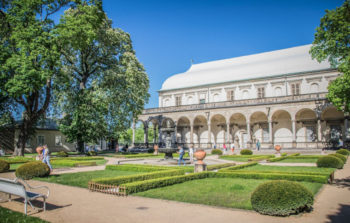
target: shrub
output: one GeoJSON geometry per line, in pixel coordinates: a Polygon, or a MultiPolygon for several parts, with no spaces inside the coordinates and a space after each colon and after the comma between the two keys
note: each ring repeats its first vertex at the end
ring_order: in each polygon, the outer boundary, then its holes
{"type": "Polygon", "coordinates": [[[208,172],[209,171],[217,169],[219,169],[227,167],[235,166],[237,164],[233,163],[225,163],[223,164],[208,165],[207,167],[208,172]]]}
{"type": "Polygon", "coordinates": [[[293,156],[291,157],[296,156],[300,156],[300,153],[295,153],[288,156],[293,156]]]}
{"type": "Polygon", "coordinates": [[[34,177],[45,177],[49,175],[50,174],[50,170],[48,166],[45,164],[39,161],[35,161],[33,162],[29,162],[24,164],[17,168],[15,173],[17,177],[21,178],[25,180],[26,180],[30,179],[34,177]]]}
{"type": "Polygon", "coordinates": [[[329,156],[334,156],[342,160],[345,165],[347,158],[347,157],[341,154],[337,153],[333,154],[329,154],[329,156]]]}
{"type": "Polygon", "coordinates": [[[269,160],[266,161],[271,162],[275,162],[283,160],[287,158],[287,156],[282,156],[280,157],[267,159],[269,160]]]}
{"type": "Polygon", "coordinates": [[[341,154],[345,156],[349,156],[350,154],[350,152],[346,149],[340,149],[336,151],[336,153],[341,154]]]}
{"type": "Polygon", "coordinates": [[[90,162],[92,161],[88,162],[84,161],[78,161],[80,162],[75,162],[74,165],[74,167],[78,167],[89,166],[96,166],[97,165],[96,162],[90,162]]]}
{"type": "Polygon", "coordinates": [[[144,191],[155,188],[163,187],[180,183],[192,180],[205,178],[208,176],[209,172],[203,172],[199,173],[195,173],[184,175],[177,176],[173,176],[161,178],[147,180],[124,184],[121,186],[125,186],[127,194],[129,194],[144,191]]]}
{"type": "Polygon", "coordinates": [[[318,159],[316,163],[317,165],[317,167],[322,167],[335,168],[339,169],[343,168],[344,163],[343,162],[342,160],[334,156],[327,155],[327,156],[322,157],[318,159]]]}
{"type": "Polygon", "coordinates": [[[1,160],[5,160],[6,161],[10,164],[25,163],[30,161],[34,161],[34,158],[30,157],[23,157],[17,156],[19,157],[0,157],[1,160]]]}
{"type": "Polygon", "coordinates": [[[285,156],[289,155],[285,152],[281,154],[281,156],[285,156]]]}
{"type": "Polygon", "coordinates": [[[218,178],[233,178],[254,179],[259,179],[280,180],[302,181],[310,182],[323,183],[327,183],[329,176],[330,175],[317,175],[295,174],[291,174],[287,172],[283,173],[270,173],[272,172],[267,173],[258,171],[251,171],[247,172],[241,171],[233,171],[227,172],[219,171],[217,172],[209,172],[209,176],[211,177],[218,178]]]}
{"type": "Polygon", "coordinates": [[[59,157],[68,157],[68,153],[64,151],[60,151],[58,152],[57,152],[56,156],[59,157]]]}
{"type": "Polygon", "coordinates": [[[219,149],[213,149],[211,152],[211,154],[220,155],[222,155],[223,154],[221,150],[219,149]]]}
{"type": "Polygon", "coordinates": [[[312,192],[302,185],[298,183],[282,180],[278,181],[272,181],[266,182],[258,186],[252,194],[251,197],[251,203],[254,210],[262,214],[278,216],[287,216],[291,214],[296,214],[305,211],[310,211],[313,204],[313,196],[312,192]]]}
{"type": "Polygon", "coordinates": [[[112,170],[127,171],[144,172],[152,172],[156,171],[167,170],[168,168],[161,166],[143,165],[127,164],[124,164],[120,165],[107,165],[105,169],[108,170],[112,170]]]}
{"type": "Polygon", "coordinates": [[[149,148],[147,152],[152,154],[152,152],[153,154],[155,150],[153,149],[155,148],[149,148]]]}
{"type": "Polygon", "coordinates": [[[70,160],[63,159],[59,160],[52,160],[51,164],[57,166],[66,166],[70,167],[87,166],[95,166],[97,165],[96,162],[86,161],[70,160]]]}
{"type": "Polygon", "coordinates": [[[243,164],[227,168],[224,168],[218,171],[222,172],[231,171],[245,168],[251,166],[257,165],[259,163],[257,162],[250,162],[246,164],[243,164]]]}
{"type": "Polygon", "coordinates": [[[88,156],[97,156],[97,153],[94,151],[89,151],[85,154],[88,156]]]}
{"type": "Polygon", "coordinates": [[[175,176],[184,174],[184,171],[180,170],[166,170],[164,171],[159,171],[150,173],[140,174],[128,176],[121,176],[117,177],[103,178],[93,179],[92,182],[103,184],[113,185],[117,185],[118,186],[122,184],[138,181],[142,181],[152,179],[164,177],[175,176]]]}
{"type": "Polygon", "coordinates": [[[242,149],[240,152],[241,155],[252,155],[253,153],[251,150],[247,149],[242,149]]]}
{"type": "Polygon", "coordinates": [[[0,173],[5,172],[7,172],[9,170],[10,166],[8,162],[4,160],[0,160],[0,173]]]}

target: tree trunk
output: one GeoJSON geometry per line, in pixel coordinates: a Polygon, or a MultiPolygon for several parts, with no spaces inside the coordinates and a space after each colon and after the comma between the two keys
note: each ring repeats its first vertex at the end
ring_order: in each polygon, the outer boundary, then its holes
{"type": "Polygon", "coordinates": [[[77,149],[80,153],[84,153],[84,141],[83,141],[81,136],[79,134],[77,137],[77,149]]]}
{"type": "Polygon", "coordinates": [[[34,122],[32,122],[26,118],[25,119],[24,117],[23,122],[20,126],[20,131],[16,145],[13,155],[16,156],[24,156],[24,152],[26,143],[29,137],[33,132],[32,127],[33,129],[32,123],[34,122]]]}

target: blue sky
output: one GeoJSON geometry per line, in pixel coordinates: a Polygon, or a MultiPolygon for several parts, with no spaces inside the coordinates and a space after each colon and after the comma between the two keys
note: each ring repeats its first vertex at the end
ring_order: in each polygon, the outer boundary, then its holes
{"type": "Polygon", "coordinates": [[[229,1],[221,0],[179,0],[175,1],[159,0],[122,0],[104,0],[103,5],[108,17],[113,20],[113,26],[118,27],[130,33],[137,56],[140,61],[145,67],[150,80],[150,92],[151,96],[146,108],[158,107],[158,91],[165,80],[172,75],[186,71],[190,67],[192,59],[197,63],[246,55],[313,43],[315,30],[324,14],[326,9],[334,9],[342,5],[343,0],[240,0],[233,0],[229,1]]]}

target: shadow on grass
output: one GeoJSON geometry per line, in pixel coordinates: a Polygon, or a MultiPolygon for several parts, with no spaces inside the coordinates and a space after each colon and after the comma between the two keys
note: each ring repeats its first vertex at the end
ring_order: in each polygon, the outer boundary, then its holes
{"type": "Polygon", "coordinates": [[[350,205],[347,205],[341,204],[339,209],[337,213],[333,215],[328,215],[327,218],[327,223],[345,223],[349,222],[350,216],[350,205]]]}

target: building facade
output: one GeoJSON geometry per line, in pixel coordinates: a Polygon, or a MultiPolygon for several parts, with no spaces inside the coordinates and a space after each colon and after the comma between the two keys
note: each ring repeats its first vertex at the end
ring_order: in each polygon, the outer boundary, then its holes
{"type": "Polygon", "coordinates": [[[327,101],[326,97],[328,84],[340,75],[338,71],[330,66],[328,62],[319,63],[311,58],[309,52],[311,45],[306,45],[281,50],[192,65],[190,69],[184,73],[173,75],[164,82],[159,92],[159,108],[145,109],[136,121],[142,122],[145,128],[144,144],[157,143],[161,144],[165,141],[161,129],[170,121],[175,130],[173,136],[173,143],[179,143],[187,146],[193,143],[196,148],[211,148],[215,146],[219,148],[226,144],[234,143],[236,148],[253,148],[258,139],[262,148],[272,148],[277,144],[285,148],[323,148],[330,142],[341,145],[348,137],[348,119],[327,101]],[[148,142],[147,132],[148,128],[153,128],[158,134],[158,138],[153,142],[148,142]]]}

